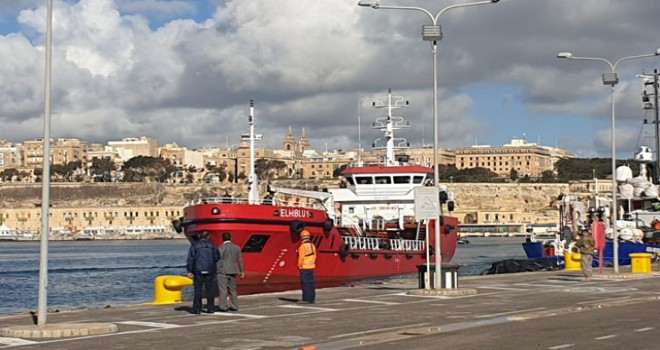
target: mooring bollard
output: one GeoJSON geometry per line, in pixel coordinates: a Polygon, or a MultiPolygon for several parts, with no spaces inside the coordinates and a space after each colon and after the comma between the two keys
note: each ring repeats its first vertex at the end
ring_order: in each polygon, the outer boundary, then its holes
{"type": "Polygon", "coordinates": [[[169,304],[182,302],[182,291],[184,287],[192,286],[194,281],[186,276],[170,275],[165,275],[163,276],[159,276],[155,279],[154,286],[154,299],[153,304],[169,304]]]}
{"type": "Polygon", "coordinates": [[[564,253],[565,267],[565,271],[580,271],[581,269],[581,254],[579,253],[575,253],[566,252],[564,253]]]}

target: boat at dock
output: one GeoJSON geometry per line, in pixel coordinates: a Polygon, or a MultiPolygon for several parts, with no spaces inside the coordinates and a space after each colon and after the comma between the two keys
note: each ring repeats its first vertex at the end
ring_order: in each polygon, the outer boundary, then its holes
{"type": "Polygon", "coordinates": [[[458,239],[458,219],[441,213],[444,204],[446,213],[454,209],[453,194],[446,186],[441,188],[442,204],[435,219],[417,220],[415,213],[415,188],[433,185],[433,168],[403,163],[394,159],[394,149],[403,147],[404,142],[394,137],[394,131],[408,125],[402,118],[393,116],[391,111],[402,106],[402,97],[393,97],[391,91],[379,107],[387,108],[387,116],[378,118],[373,127],[384,132],[386,155],[384,161],[378,164],[365,164],[360,161],[346,167],[342,174],[345,181],[337,188],[320,191],[315,191],[267,186],[266,196],[260,197],[258,179],[254,171],[254,143],[260,136],[254,134],[254,106],[251,100],[249,116],[250,134],[244,136],[250,144],[250,174],[248,179],[250,191],[248,198],[215,197],[194,199],[184,206],[183,216],[173,222],[175,229],[193,242],[202,231],[208,231],[212,242],[217,245],[222,244],[221,234],[227,231],[232,233],[232,241],[241,247],[245,264],[245,278],[239,280],[239,294],[249,294],[296,289],[300,288],[296,249],[300,243],[300,232],[304,229],[311,233],[311,239],[317,248],[316,284],[318,288],[346,285],[356,281],[380,278],[417,272],[419,266],[435,259],[435,220],[440,220],[440,257],[442,262],[450,262],[455,255],[458,239]]]}
{"type": "Polygon", "coordinates": [[[602,266],[607,267],[614,265],[615,250],[619,265],[631,265],[631,254],[640,253],[650,253],[655,260],[660,252],[660,199],[658,195],[658,186],[651,181],[655,176],[655,169],[647,170],[648,164],[652,162],[652,151],[647,147],[639,147],[634,158],[640,165],[639,176],[633,177],[633,171],[626,165],[617,167],[615,176],[618,184],[616,206],[612,205],[612,199],[595,194],[586,200],[580,200],[573,196],[565,195],[561,198],[560,213],[560,222],[561,232],[551,239],[536,239],[534,234],[523,243],[523,248],[528,258],[538,260],[552,260],[563,266],[565,253],[574,251],[571,245],[572,238],[575,232],[585,230],[594,232],[599,225],[605,234],[605,243],[602,254],[594,254],[593,266],[600,266],[602,257],[602,266]],[[617,235],[613,235],[610,213],[614,206],[618,212],[616,224],[617,235]],[[616,239],[617,247],[613,247],[616,239]]]}

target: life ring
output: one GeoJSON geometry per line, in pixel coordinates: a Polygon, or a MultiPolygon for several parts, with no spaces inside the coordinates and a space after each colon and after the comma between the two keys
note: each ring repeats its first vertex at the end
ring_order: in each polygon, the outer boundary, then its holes
{"type": "Polygon", "coordinates": [[[339,253],[340,257],[345,258],[349,255],[350,249],[350,245],[348,244],[344,244],[340,249],[338,255],[339,253]]]}
{"type": "Polygon", "coordinates": [[[332,219],[328,219],[324,221],[323,226],[323,230],[325,234],[329,234],[332,230],[334,227],[334,222],[332,219]]]}
{"type": "Polygon", "coordinates": [[[290,227],[291,232],[297,235],[298,235],[302,232],[304,228],[304,224],[303,222],[298,220],[295,220],[291,222],[290,227]]]}

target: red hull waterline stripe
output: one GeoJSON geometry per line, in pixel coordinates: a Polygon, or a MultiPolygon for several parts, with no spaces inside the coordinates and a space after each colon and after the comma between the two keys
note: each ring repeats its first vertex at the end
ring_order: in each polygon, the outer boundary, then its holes
{"type": "Polygon", "coordinates": [[[298,220],[279,220],[257,219],[247,219],[225,218],[207,218],[205,219],[198,219],[186,220],[181,223],[182,226],[198,225],[202,224],[225,223],[241,223],[250,224],[273,225],[288,225],[290,226],[292,222],[296,221],[300,221],[306,226],[323,227],[324,222],[310,222],[298,220]]]}

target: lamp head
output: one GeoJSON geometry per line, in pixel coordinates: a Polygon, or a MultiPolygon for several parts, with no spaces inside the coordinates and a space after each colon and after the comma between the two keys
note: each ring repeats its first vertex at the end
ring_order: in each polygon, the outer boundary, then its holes
{"type": "Polygon", "coordinates": [[[658,48],[657,50],[656,48],[655,54],[656,56],[660,56],[660,48],[658,48]]]}
{"type": "Polygon", "coordinates": [[[371,7],[375,9],[379,7],[379,1],[377,0],[361,0],[358,2],[358,6],[369,7],[371,7]]]}
{"type": "Polygon", "coordinates": [[[571,59],[573,56],[573,54],[569,52],[561,52],[557,54],[557,58],[562,58],[571,59]]]}

